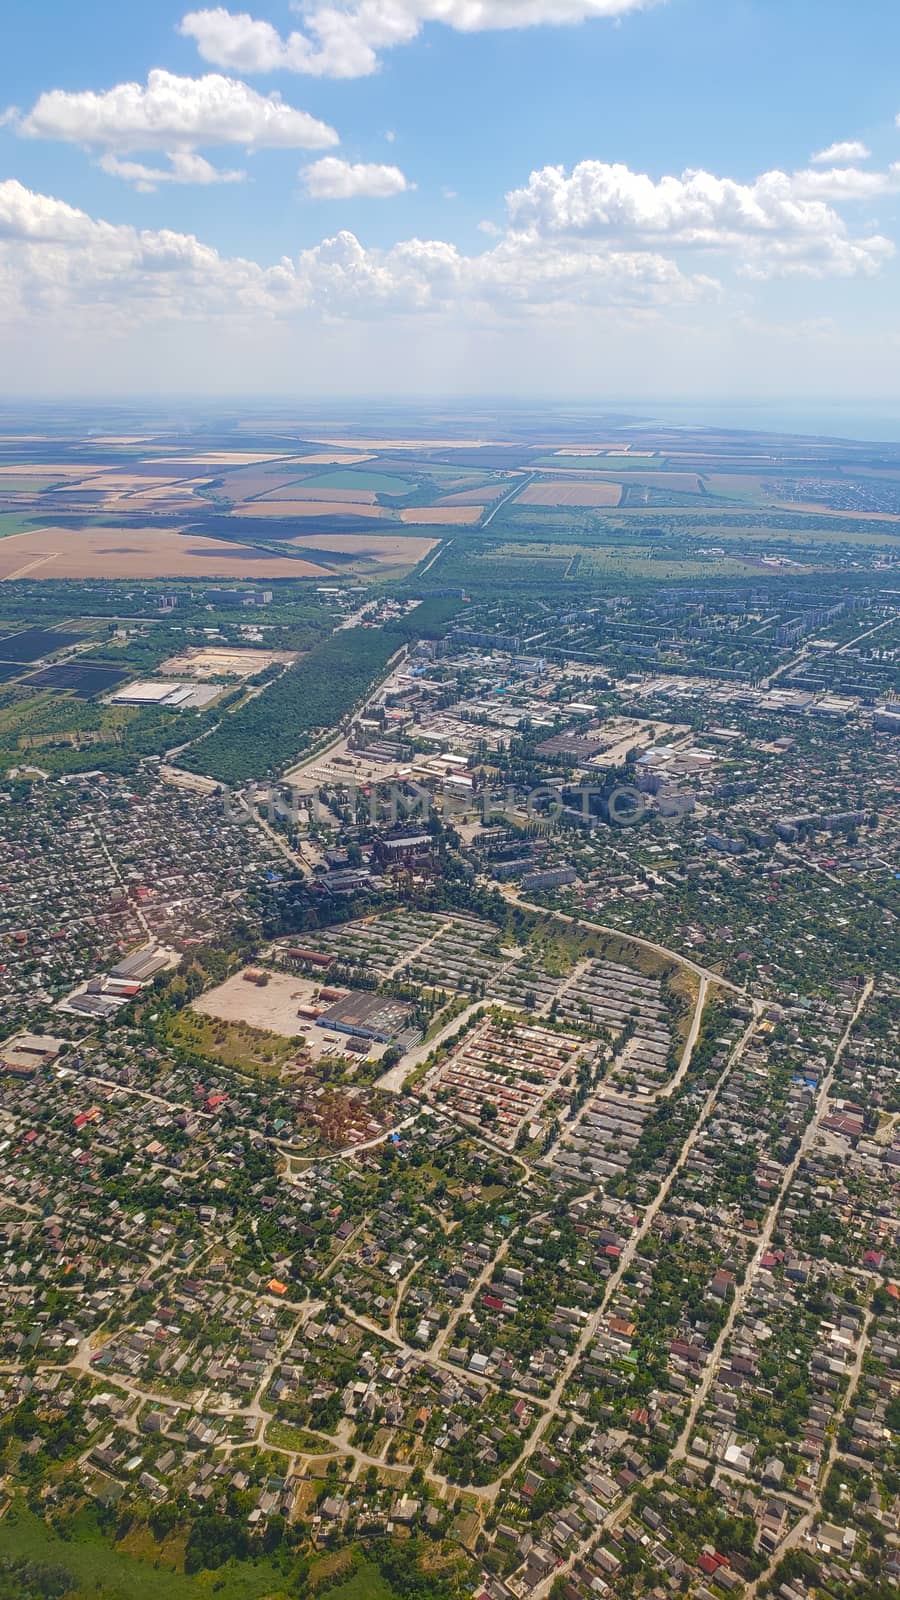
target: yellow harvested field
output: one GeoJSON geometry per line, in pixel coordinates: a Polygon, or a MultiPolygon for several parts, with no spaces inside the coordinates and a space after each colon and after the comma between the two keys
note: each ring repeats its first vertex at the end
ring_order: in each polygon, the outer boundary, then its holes
{"type": "Polygon", "coordinates": [[[428,536],[411,536],[374,532],[365,534],[311,534],[290,540],[291,547],[302,549],[308,543],[318,550],[349,554],[376,559],[385,564],[403,564],[415,565],[433,549],[438,541],[428,536]]]}
{"type": "Polygon", "coordinates": [[[900,521],[900,515],[892,512],[869,512],[846,510],[837,511],[822,502],[801,502],[775,499],[772,503],[777,508],[791,511],[844,518],[859,521],[900,521]]]}
{"type": "Polygon", "coordinates": [[[126,472],[110,471],[84,477],[78,484],[79,489],[86,490],[128,491],[135,489],[145,489],[155,486],[165,486],[178,480],[180,474],[174,470],[169,477],[165,477],[154,471],[142,472],[138,469],[130,469],[126,472]]]}
{"type": "Polygon", "coordinates": [[[278,500],[333,502],[362,505],[373,505],[376,499],[375,492],[358,489],[317,489],[314,484],[305,488],[302,483],[294,483],[273,488],[260,497],[261,501],[268,502],[278,500]]]}
{"type": "Polygon", "coordinates": [[[253,580],[328,575],[327,569],[310,561],[275,557],[246,545],[235,544],[154,527],[139,529],[108,528],[78,531],[49,527],[0,539],[0,582],[27,576],[54,579],[122,578],[128,580],[178,577],[253,580]]]}
{"type": "Polygon", "coordinates": [[[297,458],[298,465],[344,465],[349,466],[366,462],[373,459],[373,454],[349,453],[342,451],[332,451],[301,456],[297,458]]]}
{"type": "Polygon", "coordinates": [[[212,480],[205,478],[194,478],[189,481],[175,482],[164,480],[157,486],[152,486],[148,482],[136,491],[125,491],[129,504],[133,505],[136,498],[152,500],[175,496],[188,497],[196,496],[199,489],[204,487],[212,480]]]}
{"type": "Polygon", "coordinates": [[[197,453],[186,457],[173,457],[165,455],[153,459],[164,461],[167,465],[225,465],[232,464],[236,466],[253,464],[270,461],[294,460],[294,456],[288,450],[276,452],[213,451],[197,453]]]}
{"type": "Polygon", "coordinates": [[[560,482],[531,484],[516,498],[515,504],[550,506],[614,507],[618,505],[621,497],[621,484],[604,481],[598,483],[572,482],[560,482]]]}
{"type": "Polygon", "coordinates": [[[470,525],[476,523],[483,513],[483,503],[462,505],[440,505],[436,506],[408,508],[400,512],[400,520],[406,524],[417,525],[470,525]]]}
{"type": "Polygon", "coordinates": [[[336,515],[365,516],[371,518],[383,518],[387,516],[385,508],[355,500],[348,502],[338,501],[330,498],[326,500],[258,500],[234,506],[232,514],[237,517],[269,518],[274,517],[306,517],[336,515]]]}

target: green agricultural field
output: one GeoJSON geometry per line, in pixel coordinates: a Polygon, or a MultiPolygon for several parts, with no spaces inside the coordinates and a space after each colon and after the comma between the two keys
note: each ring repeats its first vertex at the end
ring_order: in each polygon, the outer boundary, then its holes
{"type": "Polygon", "coordinates": [[[20,753],[38,751],[42,746],[63,742],[76,746],[119,742],[125,728],[141,714],[137,708],[91,704],[73,697],[48,690],[16,697],[0,709],[0,745],[20,753]]]}
{"type": "Polygon", "coordinates": [[[304,479],[304,488],[343,490],[350,489],[402,497],[417,487],[415,481],[405,477],[349,468],[340,468],[304,479]]]}
{"type": "Polygon", "coordinates": [[[32,514],[24,514],[17,512],[0,513],[0,538],[3,538],[30,531],[38,524],[39,520],[32,514]]]}
{"type": "Polygon", "coordinates": [[[566,576],[581,581],[587,578],[634,578],[677,579],[707,575],[726,576],[746,575],[759,571],[756,563],[736,555],[711,558],[686,552],[670,551],[656,543],[643,548],[627,545],[517,543],[503,544],[482,558],[492,563],[520,562],[550,575],[566,576]]]}

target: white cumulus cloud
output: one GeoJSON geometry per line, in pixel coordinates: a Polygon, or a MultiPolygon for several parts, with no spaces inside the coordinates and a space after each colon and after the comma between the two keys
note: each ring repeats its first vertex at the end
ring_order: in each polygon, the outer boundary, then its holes
{"type": "Polygon", "coordinates": [[[819,198],[839,202],[868,199],[900,190],[900,163],[894,163],[886,171],[870,171],[851,166],[802,171],[792,174],[793,191],[800,198],[819,198]]]}
{"type": "Polygon", "coordinates": [[[284,103],[276,92],[263,96],[242,82],[213,73],[194,79],[156,68],[149,73],[146,85],[134,82],[122,83],[104,92],[53,90],[43,93],[28,113],[10,120],[23,137],[54,139],[121,152],[151,150],[189,150],[195,146],[242,145],[250,149],[268,147],[321,149],[338,144],[338,134],[325,123],[284,103]]]}
{"type": "Polygon", "coordinates": [[[897,172],[881,175],[877,189],[866,188],[867,174],[854,172],[802,173],[767,172],[749,184],[695,170],[657,180],[622,165],[586,159],[569,172],[557,165],[533,171],[526,185],[507,194],[508,213],[513,228],[541,237],[595,239],[626,245],[666,244],[671,248],[731,251],[739,256],[742,271],[761,277],[799,273],[817,276],[875,272],[895,252],[891,241],[877,234],[853,239],[843,218],[825,199],[853,199],[896,186],[897,172]]]}
{"type": "Polygon", "coordinates": [[[663,2],[659,0],[351,0],[343,6],[303,0],[292,7],[303,17],[303,27],[284,36],[269,22],[219,6],[190,12],[182,20],[178,31],[194,40],[203,59],[219,66],[248,73],[282,71],[336,78],[365,77],[378,69],[380,51],[415,40],[426,23],[437,22],[459,32],[518,29],[542,25],[571,25],[598,18],[617,18],[663,2]]]}
{"type": "Polygon", "coordinates": [[[203,186],[244,182],[247,175],[243,170],[224,170],[217,168],[197,153],[188,151],[174,151],[168,157],[170,164],[168,168],[155,168],[108,153],[101,156],[97,164],[107,174],[132,184],[141,192],[154,192],[160,184],[168,183],[203,186]]]}
{"type": "Polygon", "coordinates": [[[12,320],[32,315],[44,325],[55,312],[70,322],[72,311],[106,333],[145,322],[226,318],[242,321],[305,315],[351,319],[426,313],[451,317],[471,316],[505,320],[556,308],[617,306],[641,309],[696,301],[718,293],[716,283],[705,275],[686,275],[674,262],[652,251],[612,251],[591,242],[556,242],[509,235],[481,254],[465,255],[451,241],[408,239],[385,249],[371,249],[347,230],[267,266],[245,258],[224,256],[192,235],[102,222],[59,200],[32,192],[15,180],[0,182],[0,281],[7,287],[0,312],[12,320]]]}
{"type": "Polygon", "coordinates": [[[337,157],[327,156],[305,168],[302,173],[307,191],[313,198],[346,200],[359,197],[388,198],[414,188],[400,168],[390,165],[348,162],[337,157]]]}
{"type": "Polygon", "coordinates": [[[828,165],[840,163],[848,163],[869,159],[871,153],[867,146],[860,141],[838,141],[811,156],[810,160],[813,165],[828,165]]]}

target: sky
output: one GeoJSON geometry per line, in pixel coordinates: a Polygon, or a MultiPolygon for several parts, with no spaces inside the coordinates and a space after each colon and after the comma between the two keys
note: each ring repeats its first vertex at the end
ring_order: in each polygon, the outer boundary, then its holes
{"type": "Polygon", "coordinates": [[[724,396],[736,405],[800,401],[809,406],[900,411],[900,6],[887,0],[649,0],[249,0],[232,5],[6,0],[0,72],[0,395],[565,396],[601,403],[724,396]]]}

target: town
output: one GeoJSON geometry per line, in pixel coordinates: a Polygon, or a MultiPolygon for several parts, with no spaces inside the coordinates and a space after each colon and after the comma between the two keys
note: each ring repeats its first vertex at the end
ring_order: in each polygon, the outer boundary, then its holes
{"type": "MultiPolygon", "coordinates": [[[[146,1579],[228,1599],[447,1600],[883,1600],[900,1578],[900,1091],[897,1078],[900,786],[900,616],[888,519],[857,544],[841,498],[811,563],[799,511],[769,512],[733,518],[742,559],[701,558],[702,528],[653,527],[673,574],[641,572],[630,527],[611,572],[604,524],[577,522],[578,551],[555,555],[552,516],[605,519],[611,512],[546,510],[553,474],[511,445],[479,467],[438,463],[407,439],[403,470],[411,502],[484,478],[472,521],[411,543],[395,567],[216,582],[27,573],[0,588],[0,1543],[53,1593],[140,1596],[146,1579]]],[[[258,492],[297,468],[247,464],[223,434],[222,480],[258,492]]],[[[847,456],[834,481],[869,483],[886,519],[887,467],[847,456]]],[[[710,439],[738,472],[744,444],[710,439]]],[[[765,491],[787,482],[790,447],[765,491]]]]}

